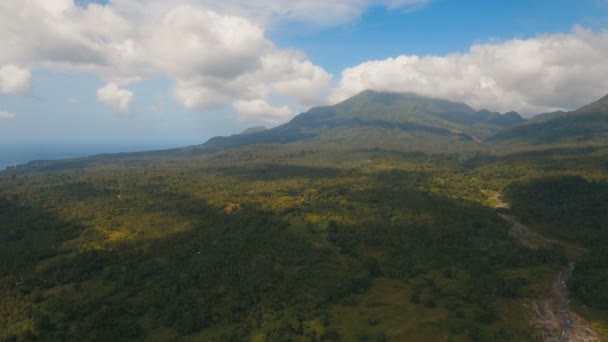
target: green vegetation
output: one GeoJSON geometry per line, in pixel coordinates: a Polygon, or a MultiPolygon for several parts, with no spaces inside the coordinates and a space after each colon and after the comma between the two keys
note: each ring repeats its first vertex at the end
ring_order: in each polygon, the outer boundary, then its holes
{"type": "Polygon", "coordinates": [[[572,250],[556,246],[529,250],[508,234],[510,227],[491,206],[500,192],[511,208],[498,209],[517,216],[539,232],[574,246],[578,265],[570,284],[576,304],[600,332],[606,329],[608,269],[606,214],[600,204],[608,202],[608,146],[561,145],[512,149],[480,143],[455,133],[458,115],[469,113],[477,126],[493,132],[486,113],[469,112],[467,107],[445,101],[364,93],[354,100],[338,105],[336,119],[348,113],[367,113],[371,102],[389,103],[418,119],[427,114],[426,122],[392,118],[392,109],[379,114],[394,125],[327,123],[326,107],[312,121],[312,111],[279,128],[211,141],[208,145],[171,151],[102,156],[54,162],[38,162],[0,172],[0,340],[34,340],[333,341],[538,341],[541,336],[530,323],[533,315],[529,304],[550,292],[550,279],[567,264],[572,250]],[[252,140],[266,144],[249,145],[252,140]]]}
{"type": "Polygon", "coordinates": [[[544,115],[539,117],[508,128],[489,138],[488,141],[496,144],[507,145],[515,145],[521,148],[527,145],[543,145],[560,143],[579,144],[587,144],[604,145],[608,136],[608,95],[600,100],[583,107],[576,111],[567,113],[559,112],[554,114],[544,115]]]}
{"type": "Polygon", "coordinates": [[[523,183],[518,183],[511,186],[507,193],[513,204],[513,210],[525,220],[542,230],[548,235],[554,236],[564,241],[570,241],[584,247],[588,250],[577,264],[576,276],[573,280],[571,287],[576,298],[587,306],[608,312],[608,252],[605,247],[608,242],[608,230],[605,226],[608,222],[608,213],[601,204],[608,203],[608,181],[596,182],[588,181],[580,177],[566,176],[554,178],[542,178],[523,183]]]}
{"type": "Polygon", "coordinates": [[[422,151],[429,152],[443,151],[456,142],[457,147],[452,147],[451,151],[479,149],[477,142],[523,120],[517,113],[511,112],[503,115],[485,110],[477,111],[464,104],[438,99],[433,99],[410,94],[381,93],[373,91],[365,91],[335,106],[314,108],[295,117],[291,122],[275,128],[255,133],[213,138],[206,145],[210,147],[234,147],[265,143],[287,143],[296,141],[320,139],[323,143],[327,139],[338,135],[343,137],[336,142],[349,144],[358,143],[368,147],[370,142],[378,142],[382,145],[391,144],[398,150],[422,151]]]}

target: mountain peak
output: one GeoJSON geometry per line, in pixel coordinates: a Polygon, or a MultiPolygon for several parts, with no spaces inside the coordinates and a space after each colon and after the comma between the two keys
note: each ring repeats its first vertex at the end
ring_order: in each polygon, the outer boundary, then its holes
{"type": "Polygon", "coordinates": [[[405,114],[432,113],[436,114],[455,113],[464,113],[468,114],[475,113],[474,109],[463,103],[420,95],[413,92],[395,92],[371,90],[365,90],[335,106],[338,107],[362,110],[379,105],[385,108],[399,109],[399,111],[405,114]]]}
{"type": "Polygon", "coordinates": [[[369,98],[377,100],[396,99],[400,99],[419,100],[436,101],[440,101],[456,103],[461,103],[459,102],[443,99],[430,96],[421,95],[415,92],[382,91],[371,89],[367,89],[353,96],[345,101],[360,99],[358,98],[369,98]]]}
{"type": "Polygon", "coordinates": [[[404,139],[412,139],[416,136],[415,142],[409,143],[420,147],[420,137],[425,137],[431,147],[439,141],[462,142],[477,141],[496,133],[499,129],[518,123],[523,120],[517,113],[502,114],[485,110],[478,112],[464,103],[418,95],[414,93],[402,93],[367,90],[333,106],[316,107],[298,115],[288,123],[268,130],[258,131],[253,134],[242,134],[224,138],[220,137],[211,139],[206,145],[213,146],[233,147],[254,144],[279,143],[287,143],[312,139],[327,139],[342,136],[343,143],[356,144],[358,135],[374,136],[378,141],[389,141],[398,145],[407,147],[404,139]],[[391,136],[385,136],[387,132],[391,132],[391,136]]]}
{"type": "Polygon", "coordinates": [[[386,91],[382,91],[370,89],[366,89],[368,90],[364,90],[348,99],[354,99],[360,97],[375,97],[379,98],[386,97],[424,97],[412,92],[404,92],[386,91]]]}
{"type": "Polygon", "coordinates": [[[245,129],[242,133],[241,131],[241,135],[244,135],[256,133],[265,131],[268,129],[264,126],[255,126],[257,127],[252,127],[245,129]]]}
{"type": "Polygon", "coordinates": [[[337,106],[344,104],[356,103],[363,102],[380,102],[385,104],[389,104],[395,101],[408,99],[413,100],[417,98],[423,98],[423,97],[411,92],[399,92],[381,91],[368,89],[360,92],[357,94],[337,104],[337,106]]]}

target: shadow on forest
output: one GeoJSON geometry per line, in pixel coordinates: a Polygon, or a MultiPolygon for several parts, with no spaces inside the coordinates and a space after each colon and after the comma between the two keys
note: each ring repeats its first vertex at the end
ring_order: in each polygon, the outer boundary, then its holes
{"type": "MultiPolygon", "coordinates": [[[[179,335],[187,335],[216,324],[238,323],[243,333],[261,324],[263,314],[295,310],[301,315],[311,314],[323,304],[363,290],[369,286],[370,276],[366,266],[356,260],[339,260],[329,248],[320,248],[289,230],[288,225],[271,212],[261,210],[254,206],[245,206],[229,215],[203,201],[184,195],[164,194],[175,199],[165,207],[147,208],[159,212],[165,211],[195,220],[201,223],[191,230],[173,235],[163,240],[122,242],[109,249],[74,251],[66,258],[53,258],[53,262],[38,271],[32,269],[35,264],[45,258],[43,254],[33,256],[26,275],[27,281],[19,286],[19,291],[27,298],[38,298],[32,315],[37,327],[36,335],[59,340],[92,339],[103,340],[131,340],[143,336],[142,318],[152,319],[155,326],[173,327],[179,335]]],[[[30,250],[10,242],[18,260],[30,250]]],[[[74,233],[47,237],[60,242],[75,238],[74,233]]],[[[48,226],[49,220],[47,216],[41,225],[48,226]]]]}
{"type": "MultiPolygon", "coordinates": [[[[114,244],[108,249],[73,251],[69,257],[57,259],[36,272],[31,272],[19,289],[25,299],[35,302],[31,315],[36,327],[35,334],[54,340],[130,340],[144,338],[150,327],[171,327],[181,337],[212,326],[229,328],[224,340],[244,340],[251,331],[271,322],[275,325],[268,332],[267,339],[275,340],[301,334],[303,321],[318,316],[330,304],[366,290],[375,276],[383,276],[404,279],[427,268],[461,267],[474,274],[484,275],[470,284],[480,295],[489,296],[501,286],[499,275],[493,272],[497,265],[515,266],[530,263],[532,252],[513,253],[512,244],[502,241],[505,237],[504,225],[490,209],[416,190],[416,179],[424,179],[425,174],[397,171],[376,175],[366,190],[341,193],[355,206],[347,214],[354,214],[361,207],[370,208],[371,214],[357,225],[346,225],[331,221],[326,232],[329,244],[316,244],[304,235],[296,234],[278,214],[247,204],[229,214],[201,199],[169,192],[157,194],[155,203],[148,205],[144,210],[178,216],[196,222],[191,230],[174,234],[162,240],[128,241],[114,244]],[[382,257],[370,257],[358,251],[363,245],[384,251],[382,257]],[[429,222],[415,220],[420,213],[433,218],[429,222]],[[402,215],[403,222],[394,220],[402,215]]],[[[331,177],[339,174],[338,170],[286,166],[282,168],[273,165],[266,168],[268,177],[288,178],[277,169],[308,177],[331,177]]],[[[73,233],[54,237],[59,241],[74,238],[73,233]]],[[[241,177],[248,177],[245,171],[231,170],[241,177]]],[[[343,192],[341,187],[328,193],[343,192]]],[[[20,247],[19,253],[27,253],[27,249],[20,247]]],[[[71,225],[58,220],[57,225],[71,225]]],[[[46,217],[40,208],[40,218],[46,217]]],[[[480,301],[473,296],[469,301],[480,301]]]]}
{"type": "Polygon", "coordinates": [[[12,276],[22,275],[32,272],[36,264],[41,260],[57,256],[62,253],[61,248],[63,242],[76,238],[84,228],[81,224],[66,222],[54,214],[43,208],[20,204],[12,200],[0,199],[0,258],[2,262],[0,266],[0,276],[14,275],[12,276]]]}

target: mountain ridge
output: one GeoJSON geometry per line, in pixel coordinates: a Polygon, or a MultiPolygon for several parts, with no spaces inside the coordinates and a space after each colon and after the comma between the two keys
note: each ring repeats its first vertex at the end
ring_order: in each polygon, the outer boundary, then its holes
{"type": "Polygon", "coordinates": [[[404,132],[423,132],[434,135],[446,136],[478,142],[504,128],[524,120],[516,111],[502,114],[485,110],[477,111],[464,103],[422,96],[412,93],[398,93],[367,90],[332,106],[315,107],[294,117],[291,121],[271,129],[244,135],[235,135],[227,137],[213,137],[202,146],[211,147],[234,147],[264,143],[288,143],[317,137],[329,131],[359,128],[398,130],[404,132]]]}
{"type": "Polygon", "coordinates": [[[578,142],[590,142],[605,138],[608,134],[608,94],[597,101],[591,103],[573,111],[567,112],[557,112],[545,114],[535,119],[534,118],[520,124],[509,127],[486,139],[486,142],[494,144],[526,144],[539,145],[557,143],[561,143],[574,140],[578,142]]]}

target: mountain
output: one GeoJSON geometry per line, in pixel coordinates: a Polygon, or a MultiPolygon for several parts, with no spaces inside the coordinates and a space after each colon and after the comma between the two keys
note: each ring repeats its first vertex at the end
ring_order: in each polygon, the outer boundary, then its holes
{"type": "Polygon", "coordinates": [[[491,112],[489,118],[488,116],[487,122],[503,127],[509,126],[523,122],[524,120],[520,115],[520,114],[514,111],[511,111],[503,114],[496,112],[491,112]]]}
{"type": "Polygon", "coordinates": [[[608,95],[605,96],[599,100],[588,105],[584,106],[578,110],[577,111],[577,112],[582,113],[608,113],[608,95]]]}
{"type": "Polygon", "coordinates": [[[486,142],[494,144],[527,144],[536,145],[575,142],[593,142],[608,137],[608,95],[601,99],[572,112],[556,112],[542,115],[520,124],[507,128],[486,140],[486,142]]]}
{"type": "Polygon", "coordinates": [[[512,112],[503,115],[485,110],[477,111],[463,103],[420,96],[412,93],[392,93],[372,91],[368,90],[333,106],[317,107],[299,115],[289,122],[272,129],[245,135],[236,135],[228,137],[217,137],[204,144],[208,147],[235,147],[263,143],[286,143],[314,139],[334,141],[340,137],[349,143],[357,137],[383,134],[383,140],[394,138],[406,145],[410,142],[419,143],[421,135],[432,141],[439,139],[445,142],[453,140],[476,142],[495,133],[504,128],[524,121],[519,114],[512,112]],[[384,134],[391,131],[390,135],[384,134]]]}
{"type": "Polygon", "coordinates": [[[255,133],[266,131],[268,129],[264,126],[255,126],[257,127],[252,127],[245,129],[242,133],[241,131],[241,135],[245,135],[255,133]]]}
{"type": "Polygon", "coordinates": [[[557,111],[551,112],[538,114],[529,119],[528,122],[532,123],[541,122],[547,121],[560,116],[566,113],[566,112],[559,110],[557,111]]]}

